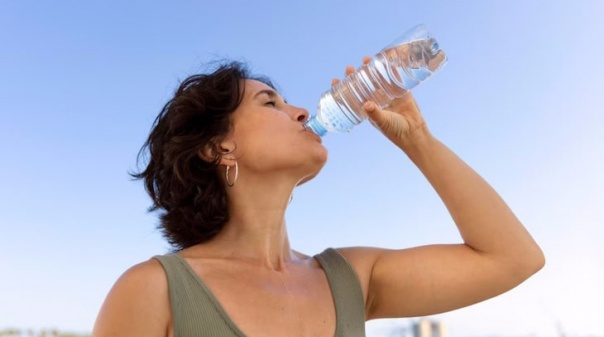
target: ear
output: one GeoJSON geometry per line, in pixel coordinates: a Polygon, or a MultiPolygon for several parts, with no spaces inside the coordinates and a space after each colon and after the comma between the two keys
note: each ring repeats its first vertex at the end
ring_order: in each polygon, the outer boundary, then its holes
{"type": "Polygon", "coordinates": [[[206,162],[210,163],[214,161],[217,155],[214,144],[207,144],[200,150],[199,150],[197,154],[199,158],[206,162]]]}
{"type": "Polygon", "coordinates": [[[207,162],[214,162],[218,158],[219,165],[232,166],[236,160],[234,153],[236,145],[233,141],[225,140],[220,143],[211,142],[198,152],[198,156],[203,160],[207,162]]]}

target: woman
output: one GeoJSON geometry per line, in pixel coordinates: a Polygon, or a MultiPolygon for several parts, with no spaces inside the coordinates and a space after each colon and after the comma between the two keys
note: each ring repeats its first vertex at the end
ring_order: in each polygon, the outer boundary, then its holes
{"type": "MultiPolygon", "coordinates": [[[[469,167],[430,133],[411,94],[392,102],[388,109],[381,109],[369,101],[363,107],[373,124],[420,169],[444,202],[457,226],[464,244],[436,245],[396,250],[361,247],[329,249],[315,256],[305,255],[290,248],[284,216],[293,188],[315,177],[326,162],[327,152],[318,137],[303,127],[309,112],[285,102],[268,80],[251,77],[240,63],[225,63],[212,73],[190,77],[181,84],[174,97],[162,110],[145,145],[149,152],[149,166],[135,177],[144,179],[156,210],[161,210],[161,228],[165,237],[176,248],[175,253],[154,257],[127,270],[115,284],[105,300],[94,328],[93,337],[124,336],[166,337],[201,336],[278,336],[349,337],[364,336],[364,322],[371,319],[431,315],[466,306],[496,296],[516,286],[541,269],[545,262],[541,250],[497,193],[469,167]]],[[[347,75],[355,69],[347,67],[347,75]]]]}

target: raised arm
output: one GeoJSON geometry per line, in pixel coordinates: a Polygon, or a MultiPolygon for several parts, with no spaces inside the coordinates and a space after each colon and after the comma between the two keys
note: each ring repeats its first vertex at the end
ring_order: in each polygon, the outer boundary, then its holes
{"type": "Polygon", "coordinates": [[[423,316],[451,310],[469,305],[495,296],[513,288],[541,269],[544,264],[544,257],[541,250],[507,205],[491,186],[447,147],[431,135],[411,94],[394,102],[387,110],[383,110],[371,103],[366,104],[366,111],[374,125],[378,128],[412,160],[434,188],[448,209],[463,239],[464,244],[450,245],[437,245],[398,250],[363,248],[340,249],[342,253],[350,260],[359,275],[366,295],[367,319],[393,317],[423,316]]]}

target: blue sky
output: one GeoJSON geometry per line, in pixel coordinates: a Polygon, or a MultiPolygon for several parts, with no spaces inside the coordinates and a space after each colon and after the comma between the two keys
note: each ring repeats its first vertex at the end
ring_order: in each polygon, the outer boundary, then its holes
{"type": "MultiPolygon", "coordinates": [[[[4,1],[0,13],[0,154],[0,241],[0,327],[54,327],[76,331],[89,331],[107,291],[125,269],[154,255],[165,253],[168,247],[155,229],[156,217],[145,212],[150,203],[140,183],[129,180],[128,171],[136,168],[135,156],[158,112],[182,78],[203,69],[204,64],[221,56],[247,61],[255,71],[272,77],[288,101],[314,112],[320,94],[328,88],[332,77],[341,77],[345,65],[359,65],[363,55],[372,55],[413,25],[424,22],[435,35],[450,59],[445,68],[413,91],[433,133],[483,175],[502,195],[543,248],[549,261],[542,271],[512,291],[477,305],[432,317],[445,323],[451,337],[498,335],[552,336],[559,325],[569,336],[604,335],[601,316],[604,299],[604,177],[604,116],[604,3],[597,1],[371,1],[184,1],[144,1],[4,1]]],[[[324,143],[331,153],[328,164],[315,180],[297,189],[287,215],[290,238],[296,249],[311,255],[329,246],[371,245],[391,248],[461,241],[451,220],[432,189],[402,153],[366,123],[347,134],[325,136],[324,143]]],[[[368,323],[368,336],[381,336],[394,326],[406,326],[410,320],[383,320],[368,323]]]]}

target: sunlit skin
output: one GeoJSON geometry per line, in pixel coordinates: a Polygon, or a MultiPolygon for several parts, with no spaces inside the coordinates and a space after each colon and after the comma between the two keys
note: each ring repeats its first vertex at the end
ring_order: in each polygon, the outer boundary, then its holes
{"type": "MultiPolygon", "coordinates": [[[[225,154],[220,164],[233,167],[235,159],[239,166],[239,175],[234,187],[228,189],[228,196],[233,206],[230,221],[214,239],[191,247],[180,252],[209,287],[238,327],[249,337],[272,336],[294,336],[333,337],[335,330],[335,311],[326,277],[316,260],[293,249],[290,245],[284,217],[290,196],[295,187],[317,175],[327,159],[327,152],[319,138],[302,127],[308,116],[308,111],[289,104],[268,86],[256,81],[246,81],[243,102],[233,116],[234,129],[220,145],[225,154]]],[[[431,134],[412,95],[408,94],[382,110],[370,101],[364,105],[365,112],[373,124],[417,166],[439,195],[448,209],[463,239],[461,244],[435,245],[398,250],[364,247],[338,248],[349,261],[359,277],[365,302],[366,319],[425,316],[459,308],[496,296],[520,284],[543,266],[544,258],[541,250],[497,193],[475,172],[431,134]]],[[[94,337],[123,336],[173,336],[167,281],[163,269],[156,260],[148,260],[129,269],[114,285],[101,310],[93,333],[94,337]]],[[[355,69],[347,66],[346,75],[355,69]]],[[[371,228],[379,228],[379,224],[371,223],[371,228]]]]}
{"type": "Polygon", "coordinates": [[[233,117],[233,131],[221,145],[222,149],[230,154],[223,157],[223,165],[234,165],[233,159],[237,159],[241,174],[238,178],[238,185],[244,186],[228,191],[241,193],[240,189],[251,187],[274,192],[275,188],[284,188],[288,196],[296,185],[308,180],[317,174],[327,159],[327,151],[321,144],[321,138],[303,127],[304,122],[308,121],[309,115],[307,110],[289,104],[276,92],[264,83],[253,80],[247,80],[245,84],[244,99],[242,106],[235,111],[233,117]],[[247,181],[239,184],[239,179],[247,181]]]}

